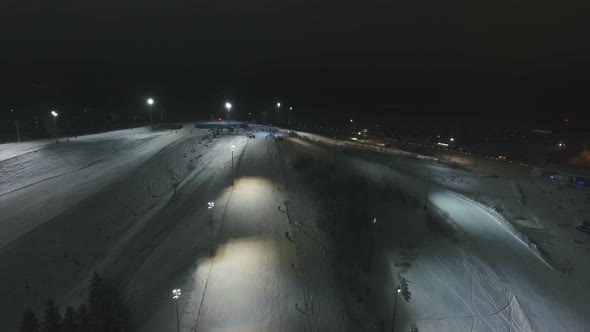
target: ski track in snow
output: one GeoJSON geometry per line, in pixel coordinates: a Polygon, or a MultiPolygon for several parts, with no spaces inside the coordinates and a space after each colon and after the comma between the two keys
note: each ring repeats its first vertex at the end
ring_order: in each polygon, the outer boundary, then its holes
{"type": "MultiPolygon", "coordinates": [[[[211,262],[207,276],[205,281],[205,285],[202,292],[202,295],[197,316],[197,317],[193,331],[197,332],[199,324],[201,315],[202,308],[203,310],[204,301],[206,294],[210,276],[214,266],[215,260],[215,256],[211,261],[211,262]]],[[[221,229],[224,224],[225,214],[226,216],[227,207],[231,199],[231,197],[234,191],[232,185],[232,189],[224,207],[224,209],[223,214],[220,222],[221,224],[221,228],[220,226],[219,232],[221,232],[221,229]]]]}

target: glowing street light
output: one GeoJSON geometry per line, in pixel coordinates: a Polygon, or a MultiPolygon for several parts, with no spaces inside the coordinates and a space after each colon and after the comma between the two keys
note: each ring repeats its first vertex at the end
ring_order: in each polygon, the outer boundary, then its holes
{"type": "Polygon", "coordinates": [[[452,136],[450,139],[450,142],[454,142],[455,140],[452,136]]]}
{"type": "Polygon", "coordinates": [[[150,124],[152,127],[153,129],[153,117],[152,112],[153,114],[152,108],[154,104],[154,99],[152,98],[148,98],[146,102],[149,108],[150,124]]]}
{"type": "Polygon", "coordinates": [[[279,115],[281,103],[279,102],[277,102],[277,128],[279,125],[279,115]]]}
{"type": "Polygon", "coordinates": [[[215,205],[214,202],[208,202],[208,207],[210,219],[210,240],[211,246],[210,251],[211,249],[211,253],[213,253],[213,234],[212,227],[213,223],[212,218],[212,210],[215,205]]]}
{"type": "Polygon", "coordinates": [[[56,121],[57,121],[58,114],[55,110],[51,110],[51,115],[53,116],[54,122],[54,133],[56,140],[56,144],[60,142],[58,140],[57,129],[57,125],[56,121]]]}
{"type": "Polygon", "coordinates": [[[394,303],[393,318],[391,331],[394,332],[395,323],[396,313],[397,301],[398,295],[401,291],[401,287],[398,285],[396,290],[394,303]]]}
{"type": "Polygon", "coordinates": [[[176,304],[176,308],[177,324],[177,331],[180,332],[179,316],[178,301],[179,298],[181,294],[181,290],[179,289],[173,289],[172,291],[173,297],[172,297],[176,304]]]}
{"type": "Polygon", "coordinates": [[[232,104],[230,102],[226,102],[225,105],[225,107],[227,111],[228,127],[228,136],[230,132],[230,111],[232,107],[232,104]]]}

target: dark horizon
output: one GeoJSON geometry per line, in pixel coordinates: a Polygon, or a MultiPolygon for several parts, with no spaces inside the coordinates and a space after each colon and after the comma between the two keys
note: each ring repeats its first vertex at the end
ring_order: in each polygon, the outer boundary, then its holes
{"type": "Polygon", "coordinates": [[[450,118],[454,121],[556,122],[565,117],[588,122],[590,58],[590,43],[586,37],[585,2],[576,0],[559,6],[546,2],[476,4],[462,1],[444,4],[428,0],[418,3],[289,2],[273,4],[260,1],[248,4],[229,1],[201,4],[160,3],[153,1],[106,4],[99,2],[37,4],[33,7],[13,0],[1,4],[4,51],[0,56],[2,69],[0,106],[2,114],[11,108],[38,113],[56,106],[68,111],[86,108],[141,111],[146,95],[158,99],[158,105],[179,118],[201,117],[222,112],[225,99],[234,102],[236,115],[272,110],[277,100],[295,107],[300,118],[311,120],[315,118],[355,117],[379,120],[390,118],[412,119],[418,126],[426,117],[436,122],[450,118]]]}

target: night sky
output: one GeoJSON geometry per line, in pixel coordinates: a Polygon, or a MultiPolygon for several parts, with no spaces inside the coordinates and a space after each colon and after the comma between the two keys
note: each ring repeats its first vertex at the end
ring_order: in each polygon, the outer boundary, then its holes
{"type": "Polygon", "coordinates": [[[437,0],[397,1],[246,1],[226,0],[204,1],[41,1],[3,0],[0,5],[2,108],[35,104],[29,88],[35,82],[48,82],[51,92],[43,98],[63,107],[134,107],[146,95],[152,95],[174,112],[189,113],[196,109],[205,113],[229,97],[236,105],[236,111],[255,112],[270,108],[277,99],[296,106],[302,113],[380,117],[392,113],[402,116],[442,116],[482,118],[499,117],[527,119],[545,112],[545,118],[582,117],[589,112],[590,36],[589,2],[581,0],[561,1],[504,0],[496,1],[441,1],[437,0]]]}

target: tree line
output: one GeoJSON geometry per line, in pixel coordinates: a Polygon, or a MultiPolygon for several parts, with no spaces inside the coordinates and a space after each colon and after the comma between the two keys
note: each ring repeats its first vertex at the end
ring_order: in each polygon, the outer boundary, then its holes
{"type": "Polygon", "coordinates": [[[80,305],[77,309],[70,306],[68,306],[62,316],[52,300],[47,301],[42,322],[38,320],[34,312],[29,308],[25,310],[22,316],[20,326],[20,332],[133,332],[136,330],[133,323],[130,311],[125,303],[119,290],[111,284],[102,279],[96,272],[89,282],[88,302],[80,305]]]}

